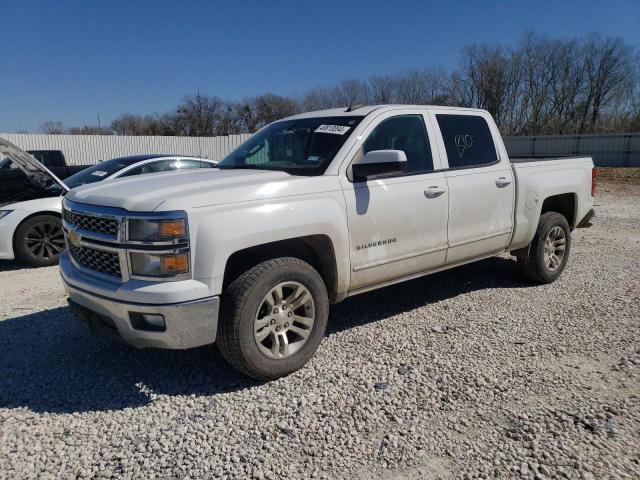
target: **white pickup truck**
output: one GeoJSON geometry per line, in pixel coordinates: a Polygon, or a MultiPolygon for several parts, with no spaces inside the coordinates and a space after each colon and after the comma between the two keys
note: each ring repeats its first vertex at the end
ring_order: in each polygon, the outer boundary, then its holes
{"type": "Polygon", "coordinates": [[[63,204],[63,226],[68,248],[59,261],[61,274],[74,314],[94,329],[109,332],[135,346],[181,349],[216,343],[227,362],[251,377],[265,380],[280,377],[301,368],[315,352],[324,334],[331,304],[354,295],[506,252],[514,254],[526,275],[538,283],[554,282],[567,264],[573,228],[591,224],[596,173],[591,158],[510,161],[492,116],[483,110],[422,106],[372,106],[311,112],[290,117],[267,125],[212,169],[153,175],[85,186],[68,192],[63,204]]]}

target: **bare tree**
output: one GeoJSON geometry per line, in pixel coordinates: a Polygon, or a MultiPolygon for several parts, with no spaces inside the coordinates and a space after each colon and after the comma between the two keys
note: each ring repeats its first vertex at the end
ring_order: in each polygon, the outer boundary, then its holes
{"type": "Polygon", "coordinates": [[[391,76],[374,76],[369,79],[369,93],[372,104],[390,104],[395,102],[396,79],[391,76]]]}
{"type": "Polygon", "coordinates": [[[252,132],[271,122],[294,114],[298,112],[298,106],[295,100],[288,97],[279,96],[271,93],[267,93],[257,97],[248,99],[239,107],[240,117],[245,131],[252,132]]]}
{"type": "Polygon", "coordinates": [[[609,106],[623,95],[628,95],[633,88],[633,50],[619,38],[610,38],[606,39],[594,34],[588,37],[584,46],[585,52],[584,56],[586,73],[588,82],[582,117],[579,128],[578,133],[594,131],[598,120],[605,110],[609,106]]]}
{"type": "Polygon", "coordinates": [[[111,129],[118,135],[148,135],[157,119],[149,115],[143,116],[131,114],[124,114],[111,122],[111,129]]]}
{"type": "Polygon", "coordinates": [[[432,103],[434,99],[439,98],[446,94],[446,88],[447,76],[442,68],[428,68],[430,69],[410,70],[405,72],[397,76],[394,81],[395,87],[394,99],[397,103],[406,104],[420,104],[424,105],[432,103]]]}
{"type": "Polygon", "coordinates": [[[39,128],[42,133],[55,135],[64,134],[65,130],[64,125],[59,121],[46,121],[40,124],[39,128]]]}
{"type": "Polygon", "coordinates": [[[311,111],[329,108],[330,105],[327,104],[327,100],[328,96],[324,89],[315,88],[306,92],[301,98],[299,103],[300,105],[300,110],[305,111],[311,111]]]}
{"type": "Polygon", "coordinates": [[[68,133],[72,135],[113,135],[114,132],[109,128],[105,127],[91,126],[83,126],[79,127],[72,127],[68,129],[68,133]]]}
{"type": "Polygon", "coordinates": [[[638,83],[638,59],[635,51],[620,39],[607,39],[594,35],[582,40],[554,40],[528,33],[514,50],[496,46],[472,46],[463,50],[460,68],[450,76],[449,90],[454,104],[484,108],[492,113],[503,133],[519,134],[588,133],[604,129],[619,128],[633,120],[631,100],[638,83]],[[622,120],[616,123],[613,118],[622,120]]]}
{"type": "Polygon", "coordinates": [[[217,128],[217,124],[219,119],[220,110],[224,103],[219,97],[203,95],[198,92],[194,95],[188,95],[178,107],[177,112],[179,119],[178,123],[182,127],[184,135],[191,136],[212,136],[220,133],[217,128]]]}

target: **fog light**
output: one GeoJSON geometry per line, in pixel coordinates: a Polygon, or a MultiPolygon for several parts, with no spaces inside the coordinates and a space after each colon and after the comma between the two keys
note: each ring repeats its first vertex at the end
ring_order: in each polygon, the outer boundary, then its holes
{"type": "Polygon", "coordinates": [[[148,325],[153,326],[159,329],[164,330],[167,328],[165,323],[164,316],[160,314],[142,314],[143,319],[148,325]]]}
{"type": "Polygon", "coordinates": [[[130,320],[133,328],[138,330],[155,331],[166,331],[166,325],[164,317],[162,314],[148,313],[130,312],[130,320]]]}

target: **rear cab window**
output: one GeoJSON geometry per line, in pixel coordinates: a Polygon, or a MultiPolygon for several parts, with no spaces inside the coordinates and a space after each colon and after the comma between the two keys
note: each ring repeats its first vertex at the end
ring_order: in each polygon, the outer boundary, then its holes
{"type": "Polygon", "coordinates": [[[32,150],[27,152],[39,161],[40,163],[49,168],[58,168],[65,167],[66,163],[62,152],[58,150],[32,150]]]}
{"type": "Polygon", "coordinates": [[[443,140],[449,165],[449,169],[470,168],[494,164],[498,161],[498,157],[490,128],[485,119],[478,115],[437,114],[435,115],[443,140]]]}

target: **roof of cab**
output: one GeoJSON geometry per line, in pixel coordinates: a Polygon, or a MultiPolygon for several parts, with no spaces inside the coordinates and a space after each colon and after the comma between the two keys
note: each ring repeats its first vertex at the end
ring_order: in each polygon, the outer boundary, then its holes
{"type": "Polygon", "coordinates": [[[288,119],[294,119],[307,118],[322,117],[341,116],[339,117],[350,116],[354,116],[361,117],[366,115],[377,109],[386,106],[384,105],[378,105],[374,106],[367,106],[357,107],[350,111],[347,111],[347,107],[319,110],[302,113],[285,118],[288,119]]]}
{"type": "Polygon", "coordinates": [[[387,110],[392,110],[400,108],[415,108],[426,109],[433,108],[449,110],[484,111],[480,109],[476,109],[459,107],[451,107],[428,105],[416,105],[394,104],[386,104],[382,105],[378,105],[355,107],[350,111],[347,111],[347,107],[329,109],[306,112],[284,118],[283,120],[322,117],[340,116],[341,117],[349,116],[362,117],[366,116],[372,112],[378,110],[382,111],[387,110]]]}

